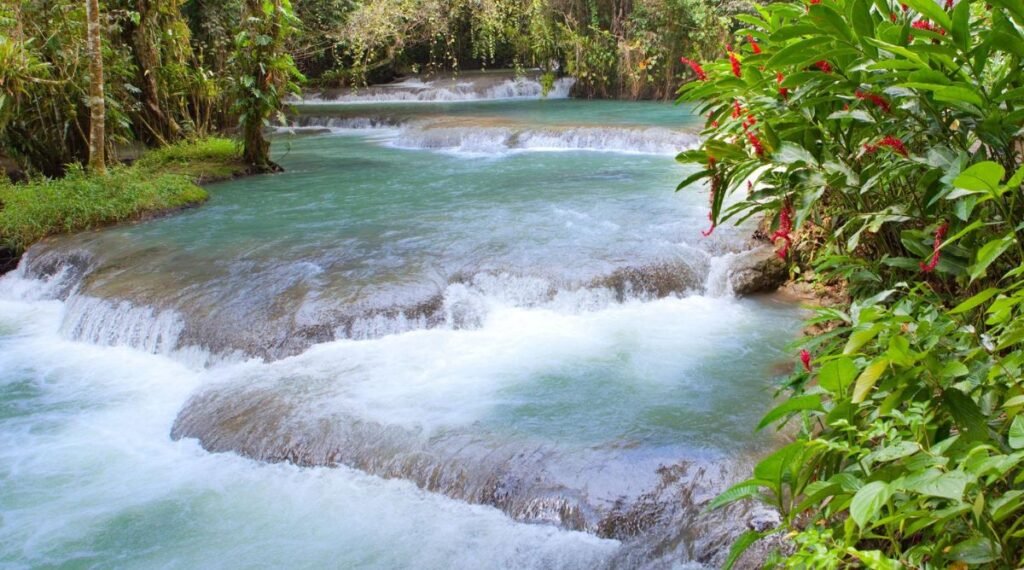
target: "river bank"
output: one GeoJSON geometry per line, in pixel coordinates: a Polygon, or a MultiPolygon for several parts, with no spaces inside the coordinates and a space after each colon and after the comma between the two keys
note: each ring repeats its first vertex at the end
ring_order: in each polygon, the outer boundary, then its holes
{"type": "Polygon", "coordinates": [[[200,141],[186,142],[147,152],[132,164],[113,167],[106,176],[96,176],[86,173],[79,168],[71,168],[65,177],[54,179],[39,178],[16,184],[0,180],[0,274],[13,269],[25,250],[48,236],[73,233],[120,223],[141,221],[165,215],[203,203],[209,196],[200,185],[242,176],[248,171],[233,140],[213,138],[200,141]]]}

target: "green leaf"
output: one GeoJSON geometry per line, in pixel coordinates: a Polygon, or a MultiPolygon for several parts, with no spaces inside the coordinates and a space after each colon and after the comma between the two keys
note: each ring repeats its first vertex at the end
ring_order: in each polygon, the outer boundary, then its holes
{"type": "Polygon", "coordinates": [[[955,388],[944,390],[942,397],[942,402],[965,437],[971,440],[981,440],[988,439],[988,432],[987,419],[976,402],[970,396],[955,388]]]}
{"type": "Polygon", "coordinates": [[[964,301],[951,310],[949,314],[954,315],[964,313],[973,309],[983,304],[1002,291],[1001,289],[995,288],[989,288],[976,294],[964,301]]]}
{"type": "Polygon", "coordinates": [[[874,481],[862,487],[854,496],[850,505],[850,515],[860,528],[865,528],[872,519],[876,518],[891,495],[891,491],[889,485],[881,481],[874,481]]]}
{"type": "Polygon", "coordinates": [[[1015,235],[1011,233],[1001,238],[988,242],[977,251],[975,263],[970,266],[969,271],[970,277],[972,281],[976,279],[986,272],[987,268],[1007,250],[1015,241],[1015,235]]]}
{"type": "Polygon", "coordinates": [[[1024,449],[1024,418],[1018,415],[1013,421],[1011,425],[1008,437],[1008,444],[1014,449],[1024,449]]]}
{"type": "Polygon", "coordinates": [[[767,64],[769,68],[776,69],[780,67],[794,65],[819,59],[821,50],[819,46],[831,42],[830,38],[823,36],[817,36],[795,42],[785,47],[770,58],[767,64]]]}
{"type": "Polygon", "coordinates": [[[852,359],[847,357],[843,357],[838,359],[830,361],[822,365],[818,374],[818,384],[824,389],[834,394],[845,394],[847,388],[851,385],[857,374],[857,368],[852,359]]]}
{"type": "Polygon", "coordinates": [[[761,539],[762,535],[755,531],[748,531],[739,536],[730,549],[728,557],[722,567],[723,570],[731,570],[735,564],[749,547],[761,539]]]}
{"type": "Polygon", "coordinates": [[[985,537],[977,536],[966,540],[953,547],[948,556],[950,559],[960,561],[969,564],[984,564],[995,561],[998,558],[1000,550],[992,541],[985,537]]]}
{"type": "Polygon", "coordinates": [[[1007,408],[1015,407],[1017,406],[1024,405],[1024,395],[1020,395],[1015,397],[1011,398],[1004,403],[1002,407],[1007,408]]]}
{"type": "Polygon", "coordinates": [[[714,510],[737,501],[756,496],[759,492],[762,486],[761,482],[755,479],[742,482],[734,485],[714,498],[707,507],[707,510],[714,510]]]}
{"type": "Polygon", "coordinates": [[[856,353],[862,346],[874,338],[882,330],[882,326],[877,323],[868,328],[855,330],[851,335],[843,351],[844,356],[856,353]]]}
{"type": "Polygon", "coordinates": [[[761,420],[756,429],[760,430],[779,419],[799,411],[815,410],[822,411],[822,404],[820,395],[814,395],[806,395],[791,398],[779,406],[768,412],[761,420]]]}
{"type": "Polygon", "coordinates": [[[977,192],[986,192],[992,194],[996,193],[1005,174],[1005,169],[997,163],[988,161],[973,165],[964,171],[955,179],[953,183],[955,187],[977,192]]]}
{"type": "Polygon", "coordinates": [[[882,358],[869,365],[861,374],[858,378],[855,385],[852,400],[853,403],[860,403],[865,400],[878,380],[888,367],[889,363],[888,359],[882,358]]]}
{"type": "Polygon", "coordinates": [[[949,16],[935,0],[901,0],[907,5],[934,22],[938,24],[948,31],[952,28],[952,22],[949,16]]]}
{"type": "Polygon", "coordinates": [[[962,471],[953,471],[941,473],[934,470],[930,470],[918,479],[907,478],[905,488],[923,495],[959,501],[962,500],[966,486],[970,480],[970,476],[962,471]]]}
{"type": "Polygon", "coordinates": [[[919,451],[921,448],[919,444],[912,442],[902,442],[897,444],[885,447],[869,454],[867,457],[876,462],[889,462],[909,456],[919,451]]]}

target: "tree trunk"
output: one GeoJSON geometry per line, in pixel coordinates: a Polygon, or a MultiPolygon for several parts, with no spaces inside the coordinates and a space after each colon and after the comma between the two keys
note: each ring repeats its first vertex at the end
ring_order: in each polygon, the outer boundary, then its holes
{"type": "Polygon", "coordinates": [[[90,77],[89,96],[90,118],[89,147],[89,156],[88,161],[89,169],[94,173],[102,175],[106,174],[105,157],[105,105],[101,33],[98,0],[86,0],[88,53],[90,60],[90,77]]]}
{"type": "Polygon", "coordinates": [[[175,140],[180,136],[181,128],[174,119],[161,108],[157,75],[160,64],[160,52],[153,33],[158,34],[157,10],[149,0],[137,0],[137,10],[140,16],[138,24],[132,35],[134,47],[134,53],[141,78],[142,100],[147,118],[146,123],[154,142],[162,144],[175,140]]]}

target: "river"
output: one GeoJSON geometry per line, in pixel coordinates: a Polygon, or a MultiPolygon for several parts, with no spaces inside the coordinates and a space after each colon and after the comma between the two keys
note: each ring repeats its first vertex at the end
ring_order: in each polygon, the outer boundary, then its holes
{"type": "Polygon", "coordinates": [[[214,184],[208,205],[157,220],[47,240],[28,251],[18,269],[0,279],[0,566],[88,568],[477,568],[714,567],[754,513],[747,506],[706,514],[702,505],[778,441],[752,429],[771,402],[774,381],[793,362],[785,347],[799,329],[796,307],[776,297],[736,299],[724,284],[723,271],[750,229],[722,228],[706,239],[707,194],[698,188],[672,192],[688,171],[674,162],[673,153],[695,143],[699,120],[685,109],[663,104],[572,100],[538,97],[539,86],[445,89],[408,84],[400,95],[372,91],[345,101],[310,101],[275,138],[274,153],[287,172],[214,184]]]}

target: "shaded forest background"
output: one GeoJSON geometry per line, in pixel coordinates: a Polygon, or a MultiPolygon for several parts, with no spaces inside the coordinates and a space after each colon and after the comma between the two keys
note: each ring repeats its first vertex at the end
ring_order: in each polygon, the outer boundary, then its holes
{"type": "MultiPolygon", "coordinates": [[[[292,0],[107,0],[98,2],[101,31],[107,151],[113,161],[125,158],[134,147],[155,147],[236,129],[249,124],[257,129],[280,113],[281,102],[302,83],[319,88],[360,86],[408,75],[495,68],[539,69],[544,82],[566,74],[577,78],[574,97],[672,99],[683,74],[679,56],[704,57],[723,52],[733,15],[750,7],[742,0],[292,0]]],[[[90,70],[87,39],[87,3],[80,0],[12,0],[0,5],[0,158],[6,165],[52,176],[62,175],[68,164],[88,162],[90,70]]]]}

